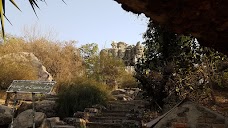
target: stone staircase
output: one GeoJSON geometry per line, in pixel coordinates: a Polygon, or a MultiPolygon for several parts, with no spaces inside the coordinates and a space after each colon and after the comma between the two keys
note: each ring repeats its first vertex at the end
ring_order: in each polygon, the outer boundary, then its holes
{"type": "Polygon", "coordinates": [[[141,122],[143,114],[145,102],[142,100],[135,100],[125,101],[118,100],[114,101],[109,101],[108,105],[106,110],[103,110],[99,113],[93,116],[90,116],[88,119],[88,123],[85,125],[89,128],[141,128],[142,125],[141,122]]]}
{"type": "MultiPolygon", "coordinates": [[[[124,94],[119,95],[118,93],[117,96],[118,98],[112,100],[107,103],[106,107],[100,105],[96,106],[96,105],[91,108],[85,108],[84,112],[75,112],[74,117],[70,117],[63,119],[63,121],[53,118],[58,121],[49,121],[55,123],[51,124],[52,128],[141,128],[142,126],[142,122],[143,114],[146,103],[147,102],[141,99],[142,98],[137,98],[138,91],[127,90],[126,92],[130,92],[126,97],[121,98],[124,94]]],[[[113,94],[113,96],[115,95],[117,94],[113,94]]]]}

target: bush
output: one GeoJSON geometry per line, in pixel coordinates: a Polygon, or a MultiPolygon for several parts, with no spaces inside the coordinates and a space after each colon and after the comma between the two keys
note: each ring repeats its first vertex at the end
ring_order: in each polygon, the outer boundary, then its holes
{"type": "Polygon", "coordinates": [[[108,92],[104,85],[100,83],[90,80],[80,79],[80,80],[73,83],[61,84],[61,86],[59,89],[58,100],[57,100],[59,116],[63,118],[64,117],[74,116],[73,115],[74,113],[78,111],[82,111],[87,107],[92,107],[92,105],[98,104],[105,105],[108,99],[108,92]]]}
{"type": "Polygon", "coordinates": [[[0,64],[0,89],[7,89],[10,84],[11,84],[13,80],[34,80],[38,79],[37,74],[37,69],[34,69],[31,64],[21,63],[16,63],[11,60],[1,59],[0,64]]]}
{"type": "Polygon", "coordinates": [[[132,73],[131,73],[125,72],[127,73],[123,73],[121,81],[119,82],[120,86],[119,84],[120,88],[134,88],[138,87],[138,83],[139,84],[135,78],[134,78],[132,73]]]}
{"type": "MultiPolygon", "coordinates": [[[[49,73],[51,74],[55,81],[57,81],[57,87],[59,82],[60,83],[66,81],[70,82],[71,81],[77,76],[83,75],[83,71],[84,69],[82,64],[82,60],[80,56],[79,50],[75,46],[75,42],[73,41],[64,42],[52,41],[43,38],[35,39],[31,42],[27,41],[26,40],[22,38],[12,37],[8,37],[6,41],[2,44],[0,44],[0,58],[5,55],[13,53],[23,52],[27,52],[32,53],[37,57],[46,68],[49,73]]],[[[16,62],[13,66],[10,62],[9,64],[11,65],[6,65],[2,66],[2,64],[0,66],[0,84],[3,84],[4,88],[7,88],[6,84],[7,85],[15,79],[30,79],[35,80],[38,78],[33,78],[29,77],[32,75],[26,76],[31,72],[31,68],[27,65],[18,64],[21,62],[16,62]],[[7,83],[4,82],[7,81],[7,83]]],[[[1,64],[2,63],[6,63],[5,61],[1,60],[1,64]]]]}

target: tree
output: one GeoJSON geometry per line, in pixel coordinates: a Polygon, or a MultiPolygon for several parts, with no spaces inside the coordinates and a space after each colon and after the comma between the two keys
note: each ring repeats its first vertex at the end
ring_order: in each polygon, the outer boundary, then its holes
{"type": "MultiPolygon", "coordinates": [[[[136,70],[136,74],[135,77],[140,81],[142,89],[146,91],[145,95],[150,97],[153,102],[159,106],[163,106],[165,98],[171,93],[178,91],[180,83],[176,85],[174,84],[169,85],[173,78],[173,75],[178,74],[182,74],[184,77],[189,72],[192,67],[193,63],[196,61],[199,56],[194,52],[197,48],[197,43],[193,37],[180,36],[176,34],[165,29],[151,21],[148,26],[146,33],[144,34],[145,42],[144,41],[145,47],[145,57],[135,66],[136,70]]],[[[183,87],[188,88],[184,85],[180,87],[183,87]]],[[[182,77],[179,79],[183,79],[182,77]]]]}
{"type": "Polygon", "coordinates": [[[96,74],[99,74],[99,80],[103,81],[104,82],[112,87],[118,85],[121,80],[121,76],[126,72],[125,70],[125,66],[123,60],[121,59],[116,58],[107,54],[100,54],[99,60],[98,67],[96,71],[96,74]]]}
{"type": "Polygon", "coordinates": [[[87,44],[83,45],[79,48],[80,50],[81,55],[84,61],[85,71],[86,69],[86,75],[89,77],[91,77],[92,73],[93,75],[94,69],[95,68],[97,62],[96,61],[98,60],[99,52],[98,54],[99,49],[98,48],[98,44],[94,43],[90,43],[92,44],[87,44]]]}
{"type": "Polygon", "coordinates": [[[148,26],[148,29],[144,35],[145,40],[145,58],[142,58],[136,66],[136,78],[140,81],[142,89],[145,90],[145,95],[151,99],[155,104],[161,108],[166,100],[172,95],[176,96],[179,100],[187,96],[193,100],[200,102],[210,102],[215,103],[215,99],[213,91],[215,87],[220,87],[216,85],[221,85],[221,81],[226,79],[226,73],[225,72],[228,66],[222,69],[218,67],[222,63],[227,62],[227,57],[220,53],[211,49],[205,47],[201,47],[198,43],[196,39],[190,36],[178,35],[167,30],[158,25],[151,21],[148,26]]]}
{"type": "Polygon", "coordinates": [[[122,80],[122,76],[126,76],[127,72],[125,71],[125,67],[124,63],[122,59],[119,59],[107,54],[105,54],[101,52],[99,55],[98,50],[98,45],[94,43],[90,44],[82,45],[80,48],[81,54],[83,58],[85,67],[86,67],[86,74],[88,78],[94,79],[99,82],[105,83],[111,87],[113,87],[120,84],[125,81],[122,80]]]}

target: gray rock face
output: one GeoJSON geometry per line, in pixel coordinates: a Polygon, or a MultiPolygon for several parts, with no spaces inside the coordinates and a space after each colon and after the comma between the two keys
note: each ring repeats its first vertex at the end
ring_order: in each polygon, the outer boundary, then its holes
{"type": "Polygon", "coordinates": [[[144,53],[144,48],[140,43],[139,41],[136,45],[137,46],[131,45],[129,45],[123,42],[117,42],[119,43],[114,42],[113,41],[111,45],[112,47],[113,48],[105,49],[101,50],[101,54],[106,54],[114,56],[112,57],[116,57],[122,59],[123,59],[127,67],[128,66],[133,66],[137,63],[138,59],[143,57],[144,53]]]}
{"type": "Polygon", "coordinates": [[[44,67],[40,61],[33,53],[23,52],[18,52],[20,53],[15,53],[7,54],[1,57],[0,56],[0,61],[8,60],[11,61],[15,63],[20,63],[31,64],[33,68],[37,70],[37,76],[38,80],[45,81],[52,81],[53,79],[50,73],[47,72],[45,67],[44,67]]]}
{"type": "Polygon", "coordinates": [[[48,128],[61,127],[61,126],[65,128],[64,126],[66,126],[66,123],[62,121],[61,121],[59,117],[53,117],[51,118],[47,118],[45,119],[40,127],[41,128],[48,128]]]}
{"type": "Polygon", "coordinates": [[[12,117],[12,112],[11,108],[8,107],[3,105],[0,105],[0,127],[2,125],[6,125],[11,123],[12,117]]]}
{"type": "MultiPolygon", "coordinates": [[[[35,102],[35,109],[37,112],[41,112],[45,113],[45,114],[48,118],[51,117],[55,117],[57,114],[57,108],[56,108],[57,106],[55,101],[43,100],[41,101],[39,101],[35,102]]],[[[32,109],[32,103],[28,102],[22,102],[22,103],[18,109],[17,108],[17,113],[19,114],[26,110],[31,109],[32,109]]]]}
{"type": "MultiPolygon", "coordinates": [[[[21,113],[17,116],[13,125],[16,128],[25,128],[32,127],[33,125],[33,118],[32,118],[33,116],[32,111],[33,113],[32,109],[29,109],[21,113]]],[[[46,117],[46,115],[44,113],[40,112],[35,112],[35,123],[36,127],[39,127],[42,123],[46,117]]]]}
{"type": "Polygon", "coordinates": [[[56,111],[57,107],[56,109],[57,106],[55,102],[56,101],[42,100],[44,101],[36,102],[35,107],[36,111],[37,111],[45,113],[47,117],[53,117],[57,116],[56,111]]]}
{"type": "Polygon", "coordinates": [[[45,119],[42,123],[40,127],[41,128],[52,128],[51,122],[49,120],[45,119]]]}

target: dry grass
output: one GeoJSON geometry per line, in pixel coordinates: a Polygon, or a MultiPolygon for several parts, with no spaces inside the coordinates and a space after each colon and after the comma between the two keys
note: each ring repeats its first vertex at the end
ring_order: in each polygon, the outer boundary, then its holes
{"type": "MultiPolygon", "coordinates": [[[[80,56],[79,51],[75,46],[75,42],[56,42],[52,41],[42,38],[37,39],[30,42],[22,38],[11,37],[7,37],[9,38],[4,43],[0,45],[0,57],[7,54],[21,52],[30,52],[34,54],[42,63],[46,68],[49,73],[53,76],[54,80],[58,82],[59,83],[67,81],[69,82],[73,80],[75,77],[83,75],[83,71],[82,60],[80,56]]],[[[7,88],[12,81],[12,80],[19,79],[19,80],[24,79],[30,79],[28,80],[36,79],[32,68],[27,65],[20,64],[18,63],[14,63],[6,61],[2,61],[0,64],[0,83],[3,89],[7,88]]]]}

